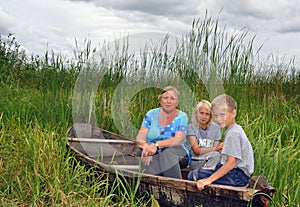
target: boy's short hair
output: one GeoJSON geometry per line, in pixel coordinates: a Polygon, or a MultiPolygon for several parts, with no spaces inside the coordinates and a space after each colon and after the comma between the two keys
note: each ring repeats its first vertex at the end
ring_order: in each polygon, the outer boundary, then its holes
{"type": "Polygon", "coordinates": [[[212,104],[212,110],[216,107],[225,106],[228,111],[232,112],[232,111],[237,109],[237,104],[233,97],[230,96],[226,94],[223,94],[218,96],[212,101],[211,106],[212,104]]]}

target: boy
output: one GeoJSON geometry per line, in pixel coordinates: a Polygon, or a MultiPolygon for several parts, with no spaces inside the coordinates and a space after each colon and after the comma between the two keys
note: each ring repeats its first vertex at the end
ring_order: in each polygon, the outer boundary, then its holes
{"type": "Polygon", "coordinates": [[[203,190],[205,186],[211,184],[211,183],[242,187],[247,185],[254,170],[254,156],[252,147],[242,127],[236,123],[235,119],[237,112],[237,105],[235,100],[230,95],[222,94],[214,99],[212,103],[212,117],[219,126],[226,129],[223,148],[221,154],[221,163],[218,164],[214,170],[200,168],[191,171],[188,176],[188,180],[197,180],[197,186],[199,190],[203,190]]]}

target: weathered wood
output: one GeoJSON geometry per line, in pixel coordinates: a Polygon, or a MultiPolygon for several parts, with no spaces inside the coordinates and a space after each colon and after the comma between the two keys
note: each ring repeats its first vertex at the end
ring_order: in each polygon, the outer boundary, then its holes
{"type": "Polygon", "coordinates": [[[92,133],[93,129],[92,130],[92,125],[83,123],[74,123],[73,128],[73,132],[76,137],[92,137],[92,133]]]}
{"type": "Polygon", "coordinates": [[[121,169],[130,170],[138,171],[139,170],[139,166],[137,165],[111,165],[109,166],[115,169],[118,169],[123,170],[121,169]]]}
{"type": "Polygon", "coordinates": [[[252,177],[249,183],[249,188],[259,189],[266,194],[271,195],[271,198],[273,195],[276,191],[276,189],[268,183],[268,182],[265,176],[252,176],[252,177]]]}
{"type": "MultiPolygon", "coordinates": [[[[197,190],[196,182],[183,179],[176,179],[140,173],[138,160],[136,156],[138,149],[134,141],[110,132],[85,124],[81,125],[77,123],[76,126],[72,126],[68,131],[68,145],[75,153],[78,158],[84,163],[91,165],[97,165],[100,171],[108,173],[110,179],[114,180],[119,172],[125,177],[127,182],[136,182],[139,176],[139,187],[137,192],[140,197],[144,196],[147,200],[152,194],[156,198],[161,206],[192,207],[199,205],[206,207],[245,207],[250,206],[257,207],[262,206],[266,207],[269,203],[263,199],[274,196],[276,189],[269,184],[265,177],[260,177],[256,176],[252,177],[248,187],[236,187],[212,184],[205,187],[203,191],[197,190]]],[[[182,169],[183,178],[186,178],[189,169],[182,169]]]]}
{"type": "Polygon", "coordinates": [[[124,144],[134,144],[136,143],[130,140],[122,140],[106,139],[89,138],[68,138],[68,141],[71,142],[86,142],[97,143],[101,143],[118,144],[118,143],[122,144],[126,143],[124,144]]]}

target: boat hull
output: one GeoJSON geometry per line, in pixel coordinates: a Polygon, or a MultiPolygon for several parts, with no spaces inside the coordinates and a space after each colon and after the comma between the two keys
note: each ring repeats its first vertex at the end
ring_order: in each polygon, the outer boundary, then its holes
{"type": "MultiPolygon", "coordinates": [[[[159,202],[160,206],[193,207],[202,205],[204,207],[227,207],[268,206],[262,197],[262,193],[269,195],[264,197],[272,197],[276,189],[269,185],[264,177],[253,177],[252,185],[247,188],[243,187],[236,187],[212,184],[208,186],[202,191],[197,190],[196,182],[183,179],[177,179],[151,175],[141,173],[136,155],[138,149],[134,141],[108,131],[94,127],[88,124],[74,124],[68,131],[68,140],[67,144],[75,154],[78,159],[88,166],[96,166],[100,172],[108,173],[110,180],[115,180],[117,176],[121,177],[130,183],[133,182],[139,185],[136,196],[143,197],[148,200],[152,194],[155,199],[159,202]]],[[[188,171],[186,168],[183,172],[183,177],[186,177],[188,171]]]]}

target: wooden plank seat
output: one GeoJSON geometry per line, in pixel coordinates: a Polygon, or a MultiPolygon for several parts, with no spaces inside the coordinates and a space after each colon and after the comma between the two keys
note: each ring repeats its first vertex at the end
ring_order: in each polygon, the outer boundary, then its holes
{"type": "Polygon", "coordinates": [[[108,165],[111,166],[113,168],[117,169],[126,170],[130,170],[138,172],[140,168],[139,169],[139,165],[108,165]]]}
{"type": "Polygon", "coordinates": [[[75,142],[80,142],[97,143],[101,143],[118,144],[135,144],[135,142],[130,140],[124,140],[118,139],[120,140],[110,139],[105,139],[89,138],[76,138],[70,137],[69,136],[68,141],[75,142]]]}

